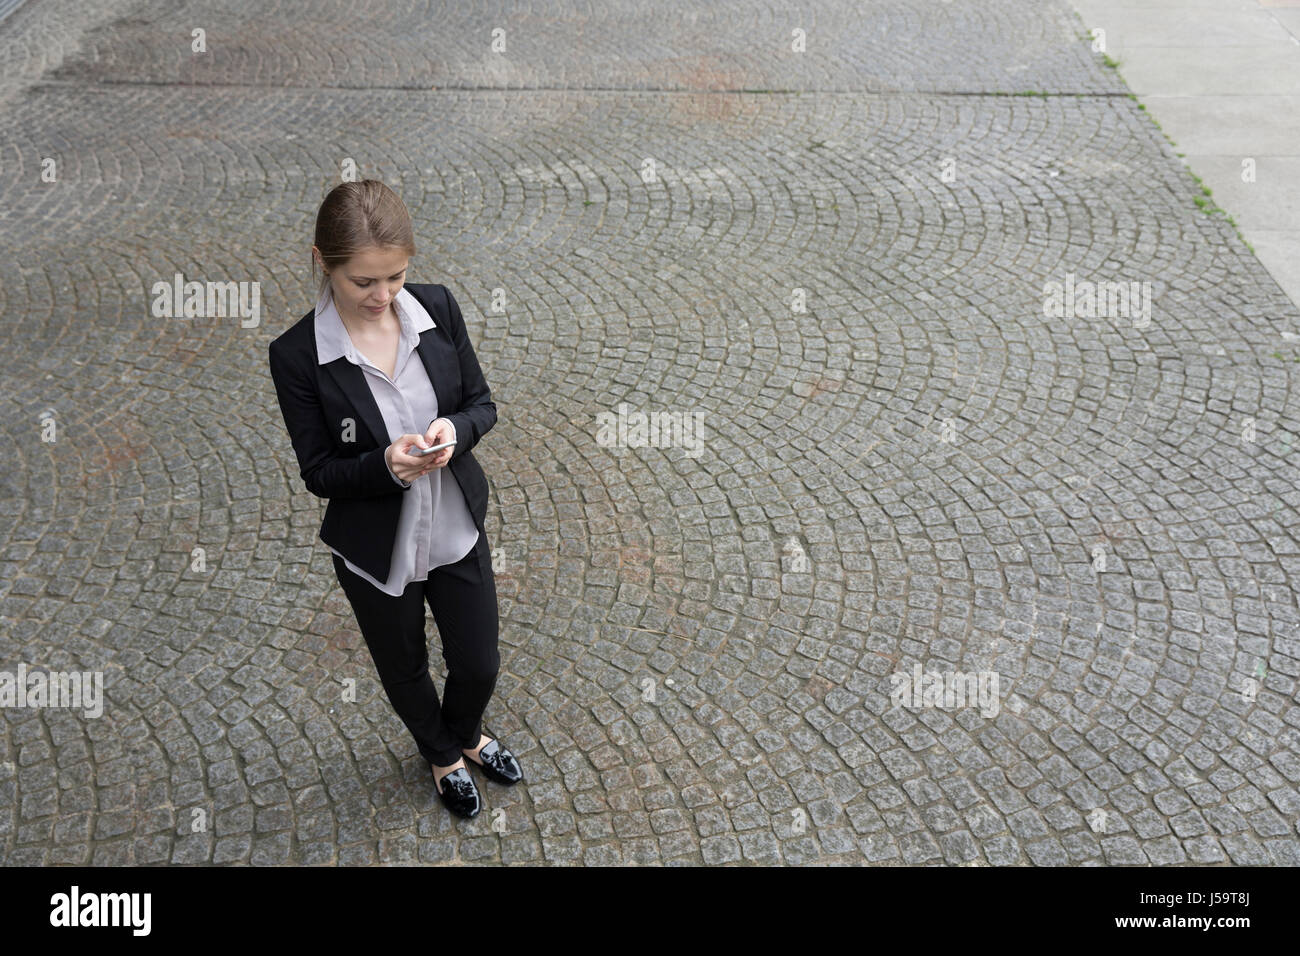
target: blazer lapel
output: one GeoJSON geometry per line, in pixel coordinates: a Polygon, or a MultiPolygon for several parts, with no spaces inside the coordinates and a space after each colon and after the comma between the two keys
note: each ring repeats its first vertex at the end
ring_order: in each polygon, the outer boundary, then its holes
{"type": "Polygon", "coordinates": [[[363,371],[343,356],[326,364],[325,367],[334,379],[360,417],[362,423],[375,441],[375,447],[386,447],[390,443],[382,415],[368,385],[365,380],[363,371]]]}
{"type": "Polygon", "coordinates": [[[449,371],[458,368],[452,363],[456,360],[454,350],[439,333],[440,326],[436,326],[420,333],[418,346],[416,350],[424,364],[433,387],[437,403],[437,413],[439,417],[445,417],[455,411],[455,396],[451,390],[453,385],[449,371]]]}
{"type": "Polygon", "coordinates": [[[458,411],[459,373],[459,357],[450,336],[450,327],[447,319],[441,317],[440,310],[434,308],[431,293],[435,288],[431,285],[422,285],[418,287],[408,284],[404,287],[416,298],[434,323],[434,327],[424,330],[420,333],[417,348],[434,389],[438,417],[444,417],[458,411]]]}

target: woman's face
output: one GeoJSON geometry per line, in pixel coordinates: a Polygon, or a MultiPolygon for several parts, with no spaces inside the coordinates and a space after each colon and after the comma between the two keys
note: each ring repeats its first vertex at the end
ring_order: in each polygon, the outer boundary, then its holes
{"type": "MultiPolygon", "coordinates": [[[[341,315],[354,322],[376,322],[382,320],[391,307],[394,297],[402,289],[409,258],[401,249],[372,246],[357,253],[343,265],[330,271],[329,276],[334,303],[341,315]]],[[[319,261],[319,250],[313,245],[313,250],[319,261]]]]}

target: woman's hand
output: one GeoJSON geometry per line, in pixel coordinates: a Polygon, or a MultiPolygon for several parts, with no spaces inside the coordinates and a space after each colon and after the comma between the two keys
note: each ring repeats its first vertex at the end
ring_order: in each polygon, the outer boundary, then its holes
{"type": "Polygon", "coordinates": [[[428,455],[413,455],[408,453],[411,446],[425,448],[451,440],[454,436],[454,428],[446,419],[435,419],[425,435],[403,434],[385,450],[385,458],[391,471],[403,481],[411,482],[446,464],[454,451],[454,446],[428,455]]]}
{"type": "MultiPolygon", "coordinates": [[[[424,436],[427,447],[455,440],[456,434],[454,426],[446,418],[438,418],[433,421],[424,436]]],[[[425,457],[432,459],[429,470],[443,467],[448,463],[456,449],[454,445],[425,457]]]]}

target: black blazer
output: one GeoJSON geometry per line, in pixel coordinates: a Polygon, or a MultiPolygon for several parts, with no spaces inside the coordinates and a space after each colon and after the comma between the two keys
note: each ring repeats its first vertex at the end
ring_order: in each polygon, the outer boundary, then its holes
{"type": "MultiPolygon", "coordinates": [[[[343,357],[319,366],[315,340],[314,308],[269,344],[269,364],[279,404],[308,491],[329,500],[318,537],[380,582],[388,578],[404,490],[392,477],[383,457],[390,440],[380,412],[361,369],[343,357]],[[353,442],[343,441],[349,418],[353,424],[353,442]]],[[[458,304],[445,285],[408,283],[403,286],[421,303],[436,325],[420,334],[417,348],[434,388],[440,417],[451,420],[458,440],[447,465],[464,494],[476,526],[483,535],[489,483],[470,450],[497,421],[497,411],[471,345],[458,304]]]]}

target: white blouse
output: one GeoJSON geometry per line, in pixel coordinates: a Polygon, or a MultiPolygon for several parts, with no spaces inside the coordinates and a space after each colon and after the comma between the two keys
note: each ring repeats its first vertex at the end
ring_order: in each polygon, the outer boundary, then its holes
{"type": "MultiPolygon", "coordinates": [[[[439,415],[436,396],[427,369],[416,350],[420,333],[436,325],[418,300],[405,287],[393,298],[401,327],[393,379],[356,349],[338,313],[328,284],[315,307],[314,329],[320,365],[343,357],[361,368],[383,418],[391,443],[404,434],[423,434],[439,415]]],[[[347,560],[336,548],[329,549],[343,560],[347,568],[387,594],[399,597],[410,582],[425,581],[434,568],[461,560],[476,545],[479,534],[461,488],[447,465],[407,483],[392,475],[398,486],[405,488],[388,579],[382,583],[347,560]]]]}

